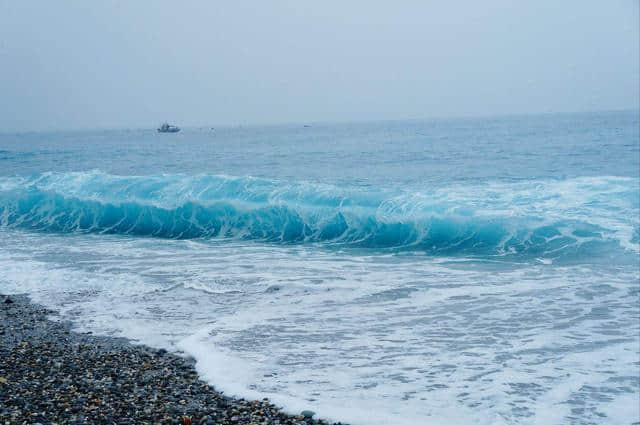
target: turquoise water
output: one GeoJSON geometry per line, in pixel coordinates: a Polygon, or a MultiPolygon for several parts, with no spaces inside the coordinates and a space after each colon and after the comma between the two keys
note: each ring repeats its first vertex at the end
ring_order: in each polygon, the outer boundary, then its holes
{"type": "Polygon", "coordinates": [[[334,419],[359,423],[621,423],[639,421],[639,355],[640,141],[638,111],[478,119],[186,129],[177,135],[145,130],[0,134],[0,292],[24,292],[59,311],[80,329],[131,338],[195,355],[202,376],[230,392],[245,396],[268,396],[290,409],[309,408],[334,419]]]}

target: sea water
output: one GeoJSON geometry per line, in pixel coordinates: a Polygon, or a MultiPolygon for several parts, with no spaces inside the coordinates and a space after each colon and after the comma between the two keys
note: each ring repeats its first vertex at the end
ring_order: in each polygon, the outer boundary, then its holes
{"type": "Polygon", "coordinates": [[[120,337],[194,356],[200,375],[230,395],[272,399],[293,413],[309,408],[322,417],[359,424],[575,424],[628,424],[640,421],[640,144],[638,111],[471,119],[186,129],[177,134],[158,134],[153,129],[0,134],[0,293],[28,293],[32,299],[55,310],[79,330],[120,337]]]}

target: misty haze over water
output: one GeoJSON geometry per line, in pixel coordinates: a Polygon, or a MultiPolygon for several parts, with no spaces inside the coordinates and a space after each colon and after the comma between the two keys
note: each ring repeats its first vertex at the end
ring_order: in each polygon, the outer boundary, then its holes
{"type": "Polygon", "coordinates": [[[234,3],[147,1],[0,2],[0,294],[25,294],[69,320],[77,331],[129,338],[145,345],[193,356],[199,377],[227,394],[257,400],[265,397],[293,414],[312,408],[317,417],[360,425],[459,424],[640,424],[640,219],[639,6],[638,1],[492,2],[474,3],[406,2],[234,3]]]}

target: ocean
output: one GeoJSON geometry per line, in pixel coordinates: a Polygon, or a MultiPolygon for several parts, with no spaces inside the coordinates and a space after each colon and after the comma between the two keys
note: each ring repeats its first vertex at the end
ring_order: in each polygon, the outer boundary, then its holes
{"type": "Polygon", "coordinates": [[[131,338],[137,342],[194,356],[200,376],[231,395],[270,399],[294,413],[309,408],[322,417],[354,424],[627,424],[640,422],[640,127],[638,111],[358,123],[188,128],[177,134],[160,134],[151,129],[0,133],[0,293],[24,293],[72,322],[78,331],[131,338]]]}

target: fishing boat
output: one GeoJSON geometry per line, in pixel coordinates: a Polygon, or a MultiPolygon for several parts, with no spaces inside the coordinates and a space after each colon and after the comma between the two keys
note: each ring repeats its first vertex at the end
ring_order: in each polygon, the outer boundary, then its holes
{"type": "Polygon", "coordinates": [[[178,126],[171,125],[165,122],[156,130],[160,133],[176,133],[180,131],[181,130],[178,126]]]}

